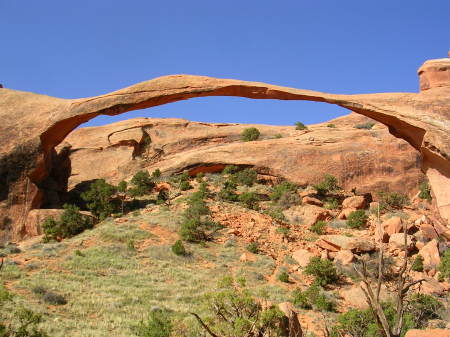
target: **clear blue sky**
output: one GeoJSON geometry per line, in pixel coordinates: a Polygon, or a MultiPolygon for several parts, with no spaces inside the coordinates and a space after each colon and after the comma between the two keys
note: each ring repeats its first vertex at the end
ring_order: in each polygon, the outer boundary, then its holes
{"type": "MultiPolygon", "coordinates": [[[[189,1],[113,0],[0,0],[0,81],[5,87],[67,98],[74,98],[98,95],[162,75],[183,73],[266,82],[286,86],[337,93],[360,93],[418,91],[416,70],[426,59],[446,57],[450,44],[450,0],[410,1],[383,0],[375,1],[353,0],[280,1],[268,0],[245,0],[235,1],[193,0],[189,1]]],[[[302,102],[264,101],[225,97],[195,99],[112,117],[99,117],[87,124],[97,125],[137,116],[178,117],[201,121],[280,124],[291,124],[298,120],[308,124],[324,121],[347,112],[343,109],[325,104],[302,102]]]]}

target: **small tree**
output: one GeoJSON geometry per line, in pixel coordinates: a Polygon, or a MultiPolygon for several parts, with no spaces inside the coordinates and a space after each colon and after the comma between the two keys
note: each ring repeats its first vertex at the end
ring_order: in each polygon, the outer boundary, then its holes
{"type": "Polygon", "coordinates": [[[153,178],[157,178],[161,177],[161,172],[159,168],[158,168],[156,169],[152,172],[152,173],[151,177],[153,178]]]}
{"type": "Polygon", "coordinates": [[[91,211],[93,215],[102,220],[111,215],[114,211],[114,206],[112,202],[112,198],[116,191],[115,187],[109,184],[103,179],[99,179],[92,183],[89,187],[89,189],[81,194],[81,197],[86,203],[87,208],[91,211]]]}
{"type": "Polygon", "coordinates": [[[182,256],[188,255],[187,254],[187,252],[181,240],[177,240],[171,247],[172,252],[177,255],[182,256]]]}
{"type": "Polygon", "coordinates": [[[247,168],[241,171],[237,172],[233,174],[232,179],[234,181],[238,184],[241,185],[252,186],[257,180],[257,173],[255,170],[247,168]]]}
{"type": "Polygon", "coordinates": [[[260,199],[256,193],[252,192],[244,192],[238,196],[239,201],[247,208],[255,210],[258,210],[259,206],[258,205],[258,201],[259,203],[260,199]]]}
{"type": "Polygon", "coordinates": [[[120,181],[118,185],[117,190],[119,192],[119,196],[121,201],[121,209],[122,215],[124,212],[124,205],[126,197],[127,189],[127,182],[123,180],[121,181],[120,181]]]}
{"type": "Polygon", "coordinates": [[[150,193],[154,186],[155,185],[150,176],[148,172],[149,171],[140,171],[135,174],[131,180],[133,187],[130,191],[131,195],[134,196],[142,196],[147,194],[150,193]]]}
{"type": "Polygon", "coordinates": [[[253,141],[257,140],[260,136],[260,132],[257,128],[253,127],[249,128],[246,128],[241,134],[241,140],[246,142],[249,141],[253,141]]]}
{"type": "Polygon", "coordinates": [[[347,226],[350,228],[360,228],[365,225],[368,219],[368,215],[367,217],[365,210],[356,210],[349,214],[349,215],[347,219],[347,226]]]}
{"type": "Polygon", "coordinates": [[[329,174],[325,174],[324,179],[320,182],[314,186],[320,196],[326,196],[327,193],[334,191],[339,189],[337,178],[329,174]]]}
{"type": "Polygon", "coordinates": [[[170,337],[173,329],[173,324],[169,312],[161,309],[151,310],[146,320],[143,320],[133,329],[138,337],[170,337]]]}
{"type": "Polygon", "coordinates": [[[304,271],[305,274],[315,276],[315,283],[322,286],[338,281],[338,277],[336,269],[333,263],[328,260],[324,260],[319,257],[312,257],[309,262],[304,271]]]}
{"type": "Polygon", "coordinates": [[[307,128],[305,124],[301,122],[296,122],[295,125],[296,126],[296,130],[306,130],[307,128]]]}
{"type": "Polygon", "coordinates": [[[426,200],[428,200],[430,203],[432,199],[431,193],[431,189],[427,181],[424,181],[420,183],[419,188],[420,192],[419,194],[419,198],[426,200]]]}

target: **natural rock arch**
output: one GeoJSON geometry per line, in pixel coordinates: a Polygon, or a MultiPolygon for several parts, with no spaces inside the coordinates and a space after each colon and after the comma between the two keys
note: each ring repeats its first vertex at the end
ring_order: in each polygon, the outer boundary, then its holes
{"type": "Polygon", "coordinates": [[[3,205],[0,216],[9,217],[13,220],[12,232],[15,239],[25,234],[23,227],[27,212],[31,209],[39,207],[43,199],[39,187],[49,174],[55,147],[76,127],[99,115],[115,115],[138,109],[142,109],[196,97],[217,96],[236,96],[257,99],[301,100],[323,102],[338,105],[378,121],[388,126],[390,133],[407,141],[422,154],[422,168],[429,178],[440,214],[446,221],[450,221],[450,59],[427,61],[419,70],[422,91],[418,93],[391,93],[352,95],[339,95],[272,85],[264,83],[186,75],[174,75],[161,77],[101,96],[78,99],[64,99],[1,88],[0,93],[0,135],[3,141],[0,147],[0,201],[3,205]]]}

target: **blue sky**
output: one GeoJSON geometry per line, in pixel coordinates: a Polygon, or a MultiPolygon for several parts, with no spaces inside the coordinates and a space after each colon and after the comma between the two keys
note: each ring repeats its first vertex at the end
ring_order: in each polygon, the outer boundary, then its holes
{"type": "MultiPolygon", "coordinates": [[[[420,1],[415,0],[403,1],[319,0],[313,1],[235,0],[223,1],[201,0],[183,1],[119,0],[82,0],[72,1],[50,0],[0,0],[0,81],[5,87],[67,98],[74,98],[98,95],[163,75],[182,73],[265,82],[299,88],[338,93],[413,92],[418,90],[417,69],[426,59],[446,57],[450,44],[450,0],[420,1]]],[[[133,117],[180,117],[198,121],[221,122],[257,123],[287,125],[300,121],[309,124],[323,121],[347,113],[344,109],[320,103],[274,101],[224,97],[194,99],[112,117],[97,117],[88,125],[98,125],[133,117]]]]}

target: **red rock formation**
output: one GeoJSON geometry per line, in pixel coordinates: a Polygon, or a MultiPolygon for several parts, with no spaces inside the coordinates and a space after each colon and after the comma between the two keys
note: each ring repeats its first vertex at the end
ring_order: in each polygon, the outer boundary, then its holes
{"type": "MultiPolygon", "coordinates": [[[[72,131],[79,125],[101,114],[114,115],[137,109],[147,108],[194,97],[217,96],[238,96],[259,99],[306,100],[335,104],[372,118],[388,126],[393,135],[404,139],[420,152],[423,158],[422,168],[430,180],[440,213],[448,222],[450,214],[450,88],[440,76],[434,76],[420,93],[395,93],[352,95],[337,95],[270,85],[263,83],[185,75],[174,75],[162,77],[134,85],[130,87],[101,96],[81,99],[62,99],[3,88],[0,92],[0,133],[2,140],[0,147],[0,200],[3,209],[0,214],[3,219],[11,218],[13,222],[8,231],[13,232],[15,237],[23,235],[23,225],[29,210],[40,206],[42,202],[42,186],[46,184],[52,168],[55,147],[72,131]]],[[[450,63],[450,59],[444,59],[445,66],[450,63]]]]}

